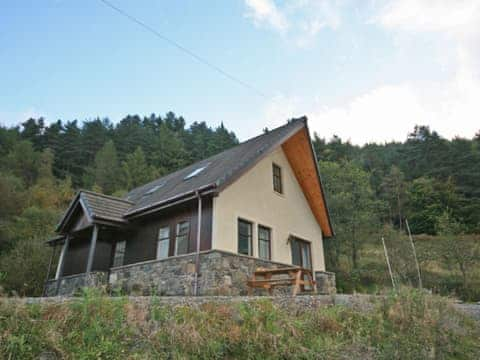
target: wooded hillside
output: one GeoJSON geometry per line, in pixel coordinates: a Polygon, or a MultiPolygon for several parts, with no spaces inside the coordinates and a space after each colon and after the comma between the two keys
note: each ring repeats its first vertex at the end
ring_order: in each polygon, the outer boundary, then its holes
{"type": "MultiPolygon", "coordinates": [[[[448,141],[427,127],[417,126],[404,142],[355,146],[337,137],[326,140],[319,134],[314,136],[314,148],[317,154],[337,237],[326,242],[328,270],[337,271],[340,290],[369,290],[389,284],[379,242],[382,234],[396,257],[395,273],[399,281],[416,284],[405,234],[404,222],[408,219],[413,234],[424,234],[419,256],[424,269],[435,269],[437,276],[425,270],[425,276],[431,276],[430,288],[447,282],[436,290],[443,293],[455,293],[465,298],[478,298],[479,294],[469,290],[479,282],[478,266],[480,222],[480,133],[473,139],[456,138],[448,141]]],[[[42,242],[50,235],[63,210],[67,207],[76,189],[84,188],[120,196],[130,189],[196,161],[238,144],[237,136],[222,125],[216,128],[196,122],[187,127],[185,119],[170,112],[163,116],[127,116],[115,125],[107,119],[96,119],[84,122],[59,120],[48,124],[41,118],[28,120],[15,128],[0,127],[0,282],[7,291],[14,290],[22,294],[40,294],[48,259],[48,250],[42,242]]]]}

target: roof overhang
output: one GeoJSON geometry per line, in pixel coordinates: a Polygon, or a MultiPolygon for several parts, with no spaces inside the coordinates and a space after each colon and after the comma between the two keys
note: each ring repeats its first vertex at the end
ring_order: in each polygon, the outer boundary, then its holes
{"type": "MultiPolygon", "coordinates": [[[[105,215],[100,215],[91,210],[87,200],[86,200],[84,196],[84,190],[80,190],[75,196],[71,202],[65,213],[56,227],[55,231],[60,234],[64,233],[70,224],[73,216],[77,209],[81,209],[83,214],[86,219],[86,223],[83,228],[89,227],[94,224],[100,224],[109,226],[118,227],[123,226],[129,222],[125,219],[121,219],[112,217],[105,215]]],[[[103,196],[105,195],[99,194],[97,196],[103,196]]],[[[90,194],[94,194],[91,191],[90,194]]]]}
{"type": "Polygon", "coordinates": [[[334,236],[334,231],[332,225],[318,166],[318,162],[315,154],[305,117],[305,125],[282,144],[282,148],[299,183],[314,215],[322,230],[324,237],[330,237],[334,236]]]}

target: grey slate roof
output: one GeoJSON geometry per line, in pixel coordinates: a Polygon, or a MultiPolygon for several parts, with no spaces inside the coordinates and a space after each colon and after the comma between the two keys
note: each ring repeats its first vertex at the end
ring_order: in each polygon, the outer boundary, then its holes
{"type": "Polygon", "coordinates": [[[183,194],[189,193],[210,185],[220,188],[225,184],[234,179],[246,169],[252,165],[264,155],[295,133],[305,125],[306,118],[292,120],[285,125],[253,138],[223,152],[203,160],[130,191],[125,198],[135,204],[127,211],[126,216],[139,212],[154,205],[183,194]],[[195,177],[185,180],[187,175],[204,166],[207,167],[195,177]],[[155,187],[159,187],[150,194],[146,194],[155,187]]]}
{"type": "Polygon", "coordinates": [[[124,215],[134,204],[124,199],[114,197],[83,190],[82,189],[80,196],[91,218],[95,218],[119,222],[125,222],[124,215]]]}
{"type": "Polygon", "coordinates": [[[302,128],[306,126],[306,118],[293,119],[285,125],[272,130],[244,142],[223,152],[198,162],[130,191],[124,199],[83,190],[79,192],[70,205],[58,226],[57,231],[62,229],[75,207],[81,202],[86,209],[91,219],[101,219],[121,223],[126,222],[129,215],[136,215],[169,201],[208,187],[215,188],[219,191],[225,186],[232,182],[264,156],[302,128]],[[187,175],[202,167],[206,169],[188,179],[184,179],[187,175]]]}

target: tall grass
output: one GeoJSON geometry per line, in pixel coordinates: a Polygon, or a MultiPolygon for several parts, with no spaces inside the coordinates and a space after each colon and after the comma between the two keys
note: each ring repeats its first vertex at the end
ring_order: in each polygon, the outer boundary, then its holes
{"type": "Polygon", "coordinates": [[[154,297],[149,304],[136,303],[123,299],[108,298],[94,291],[86,291],[82,298],[69,303],[50,305],[22,305],[0,300],[0,357],[7,359],[34,359],[44,352],[65,359],[144,359],[148,358],[171,359],[347,359],[480,359],[480,325],[455,311],[445,299],[411,290],[403,290],[398,294],[392,294],[377,302],[372,311],[361,311],[339,306],[324,307],[313,310],[295,307],[281,309],[267,300],[248,303],[222,305],[211,303],[196,308],[185,306],[169,307],[162,305],[154,297]]]}

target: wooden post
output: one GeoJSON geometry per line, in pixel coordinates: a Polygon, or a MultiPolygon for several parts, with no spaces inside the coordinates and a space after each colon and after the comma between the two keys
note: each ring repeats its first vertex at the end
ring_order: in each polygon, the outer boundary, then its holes
{"type": "Polygon", "coordinates": [[[391,279],[392,284],[394,291],[396,288],[396,287],[392,271],[388,255],[387,249],[385,243],[383,235],[382,237],[382,241],[384,249],[384,251],[388,268],[391,279]]]}
{"type": "Polygon", "coordinates": [[[63,276],[63,272],[65,261],[66,252],[67,252],[69,245],[70,239],[70,235],[67,235],[66,238],[65,242],[60,255],[59,262],[57,268],[56,275],[55,279],[57,280],[55,295],[58,295],[59,290],[62,276],[63,276]]]}
{"type": "Polygon", "coordinates": [[[98,225],[94,225],[92,233],[91,241],[90,246],[87,263],[86,272],[87,276],[91,271],[92,269],[95,252],[98,234],[98,225]]]}
{"type": "Polygon", "coordinates": [[[47,286],[48,281],[49,281],[51,269],[54,257],[55,257],[56,249],[56,243],[54,243],[54,245],[52,247],[52,252],[49,263],[46,277],[43,291],[42,296],[46,296],[47,286]]]}
{"type": "Polygon", "coordinates": [[[194,290],[194,296],[198,296],[198,279],[200,268],[200,252],[201,232],[202,210],[202,200],[201,196],[199,192],[197,192],[198,199],[197,220],[196,248],[195,267],[194,290]]]}
{"type": "Polygon", "coordinates": [[[417,272],[419,284],[419,288],[421,289],[423,288],[421,276],[420,269],[416,253],[416,251],[411,233],[407,219],[405,219],[406,226],[408,231],[409,237],[413,252],[414,258],[416,265],[417,272]]]}

